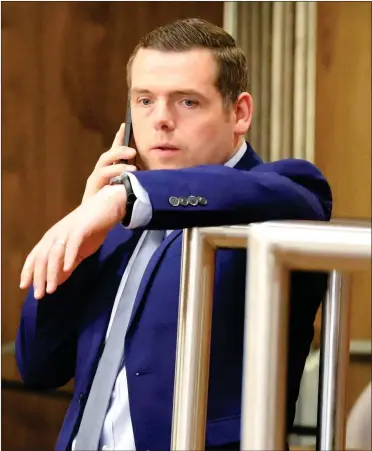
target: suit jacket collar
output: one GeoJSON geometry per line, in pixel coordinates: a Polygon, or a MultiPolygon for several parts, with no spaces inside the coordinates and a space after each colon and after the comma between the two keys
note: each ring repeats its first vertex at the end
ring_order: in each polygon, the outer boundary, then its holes
{"type": "Polygon", "coordinates": [[[253,149],[249,143],[250,142],[246,142],[247,146],[246,152],[244,154],[234,167],[235,169],[244,170],[249,170],[258,165],[263,163],[263,161],[253,149]]]}

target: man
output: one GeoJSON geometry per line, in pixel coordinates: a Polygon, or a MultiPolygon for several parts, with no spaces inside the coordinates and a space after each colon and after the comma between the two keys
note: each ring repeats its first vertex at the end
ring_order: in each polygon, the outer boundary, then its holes
{"type": "MultiPolygon", "coordinates": [[[[120,129],[110,150],[102,155],[88,180],[82,204],[48,231],[27,258],[21,276],[21,288],[31,287],[23,308],[16,349],[19,368],[26,385],[42,388],[60,387],[75,377],[75,392],[57,443],[57,449],[99,449],[164,451],[170,447],[180,271],[182,229],[197,226],[226,225],[283,219],[329,221],[331,213],[331,193],[326,180],[312,164],[297,159],[264,164],[244,139],[252,120],[253,103],[247,89],[247,62],[231,37],[220,28],[201,20],[187,19],[156,29],[141,40],[128,63],[128,83],[135,140],[143,171],[117,161],[134,158],[136,151],[122,146],[124,127],[120,129]],[[111,177],[116,177],[116,184],[110,184],[111,177]]],[[[217,254],[206,443],[206,447],[239,448],[245,287],[245,250],[219,250],[217,254]]],[[[313,335],[313,320],[326,288],[327,275],[297,272],[291,278],[291,302],[287,416],[288,427],[292,425],[301,376],[313,335]]]]}

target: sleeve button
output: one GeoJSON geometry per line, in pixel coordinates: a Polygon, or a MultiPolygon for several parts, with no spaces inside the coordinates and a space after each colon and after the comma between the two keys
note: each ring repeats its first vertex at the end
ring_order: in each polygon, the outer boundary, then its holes
{"type": "Polygon", "coordinates": [[[188,206],[189,202],[187,198],[183,197],[180,197],[179,199],[179,203],[183,206],[188,206]]]}
{"type": "Polygon", "coordinates": [[[206,198],[199,196],[198,199],[199,204],[203,206],[204,206],[208,203],[206,198]]]}
{"type": "Polygon", "coordinates": [[[197,197],[195,196],[189,196],[188,199],[188,203],[193,206],[194,206],[198,205],[198,201],[199,202],[197,197]]]}
{"type": "Polygon", "coordinates": [[[169,198],[169,202],[171,206],[175,207],[179,206],[180,202],[178,198],[174,196],[173,196],[169,198]]]}

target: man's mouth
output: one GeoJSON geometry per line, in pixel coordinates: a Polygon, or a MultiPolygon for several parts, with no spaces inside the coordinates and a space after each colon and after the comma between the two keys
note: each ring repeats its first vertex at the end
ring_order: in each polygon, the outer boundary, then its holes
{"type": "Polygon", "coordinates": [[[153,146],[152,149],[161,150],[180,150],[177,147],[171,144],[165,143],[161,143],[153,146]]]}
{"type": "Polygon", "coordinates": [[[168,154],[172,154],[180,150],[179,148],[171,144],[163,143],[159,144],[157,144],[150,149],[153,151],[155,151],[168,154]]]}

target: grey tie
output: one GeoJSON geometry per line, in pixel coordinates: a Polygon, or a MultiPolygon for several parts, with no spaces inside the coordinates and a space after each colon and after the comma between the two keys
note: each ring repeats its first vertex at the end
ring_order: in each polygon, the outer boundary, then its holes
{"type": "Polygon", "coordinates": [[[148,231],[146,236],[130,270],[129,276],[123,290],[112,324],[111,330],[107,339],[91,388],[76,439],[74,450],[85,451],[97,451],[99,444],[102,429],[117,375],[123,360],[123,353],[125,337],[133,307],[140,283],[146,268],[151,258],[156,250],[160,245],[165,233],[164,231],[148,231]]]}

